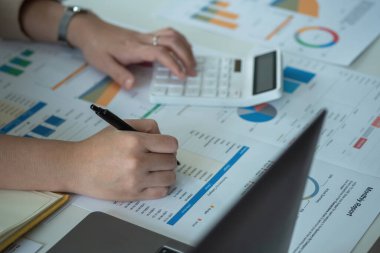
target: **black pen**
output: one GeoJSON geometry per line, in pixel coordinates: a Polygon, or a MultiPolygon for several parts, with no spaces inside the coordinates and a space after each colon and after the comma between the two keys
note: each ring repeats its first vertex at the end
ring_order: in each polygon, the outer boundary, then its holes
{"type": "MultiPolygon", "coordinates": [[[[107,109],[104,109],[93,104],[90,107],[98,116],[107,122],[111,125],[115,127],[116,129],[124,131],[134,131],[138,132],[138,130],[137,130],[128,124],[113,113],[107,109]]],[[[179,161],[177,161],[177,165],[180,165],[179,161]]]]}

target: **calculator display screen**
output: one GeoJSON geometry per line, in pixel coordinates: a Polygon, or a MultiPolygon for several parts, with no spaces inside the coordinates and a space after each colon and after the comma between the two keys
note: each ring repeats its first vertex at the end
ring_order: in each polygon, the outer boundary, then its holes
{"type": "Polygon", "coordinates": [[[253,91],[253,95],[257,94],[274,89],[275,89],[276,85],[276,52],[273,52],[266,54],[256,57],[255,56],[254,70],[253,91]]]}

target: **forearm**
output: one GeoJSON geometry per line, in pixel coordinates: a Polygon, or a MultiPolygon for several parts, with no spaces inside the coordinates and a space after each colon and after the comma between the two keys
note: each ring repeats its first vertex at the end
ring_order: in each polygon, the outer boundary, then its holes
{"type": "MultiPolygon", "coordinates": [[[[21,11],[21,24],[26,34],[32,39],[37,41],[56,42],[58,38],[59,23],[64,13],[64,6],[57,2],[49,0],[30,0],[25,2],[21,11]]],[[[105,25],[97,16],[89,12],[87,13],[82,13],[79,15],[75,15],[70,21],[67,32],[67,39],[70,44],[76,47],[81,47],[85,42],[85,40],[92,39],[87,37],[87,31],[90,27],[105,25]]]]}
{"type": "Polygon", "coordinates": [[[64,12],[64,6],[57,2],[48,0],[27,0],[23,5],[20,14],[20,19],[21,25],[25,33],[32,39],[38,41],[53,42],[57,41],[58,29],[60,19],[64,12]]]}
{"type": "Polygon", "coordinates": [[[2,135],[0,135],[0,189],[36,190],[68,191],[72,182],[72,172],[74,169],[74,157],[75,153],[74,149],[75,143],[59,141],[34,139],[30,138],[24,138],[2,135]]]}

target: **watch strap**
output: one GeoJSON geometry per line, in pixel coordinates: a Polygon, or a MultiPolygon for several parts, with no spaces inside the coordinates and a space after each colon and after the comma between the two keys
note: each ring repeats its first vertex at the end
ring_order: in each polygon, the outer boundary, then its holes
{"type": "Polygon", "coordinates": [[[66,43],[70,45],[68,41],[67,40],[67,35],[68,27],[72,18],[77,14],[79,13],[83,13],[87,12],[87,11],[76,6],[69,6],[67,7],[66,7],[63,15],[60,21],[58,29],[58,40],[66,43]]]}

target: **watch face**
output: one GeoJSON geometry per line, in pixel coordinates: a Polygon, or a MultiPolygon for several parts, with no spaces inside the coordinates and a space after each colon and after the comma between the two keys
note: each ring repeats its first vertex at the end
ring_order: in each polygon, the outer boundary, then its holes
{"type": "Polygon", "coordinates": [[[69,6],[68,9],[69,10],[75,13],[84,13],[88,11],[78,6],[69,6]]]}

